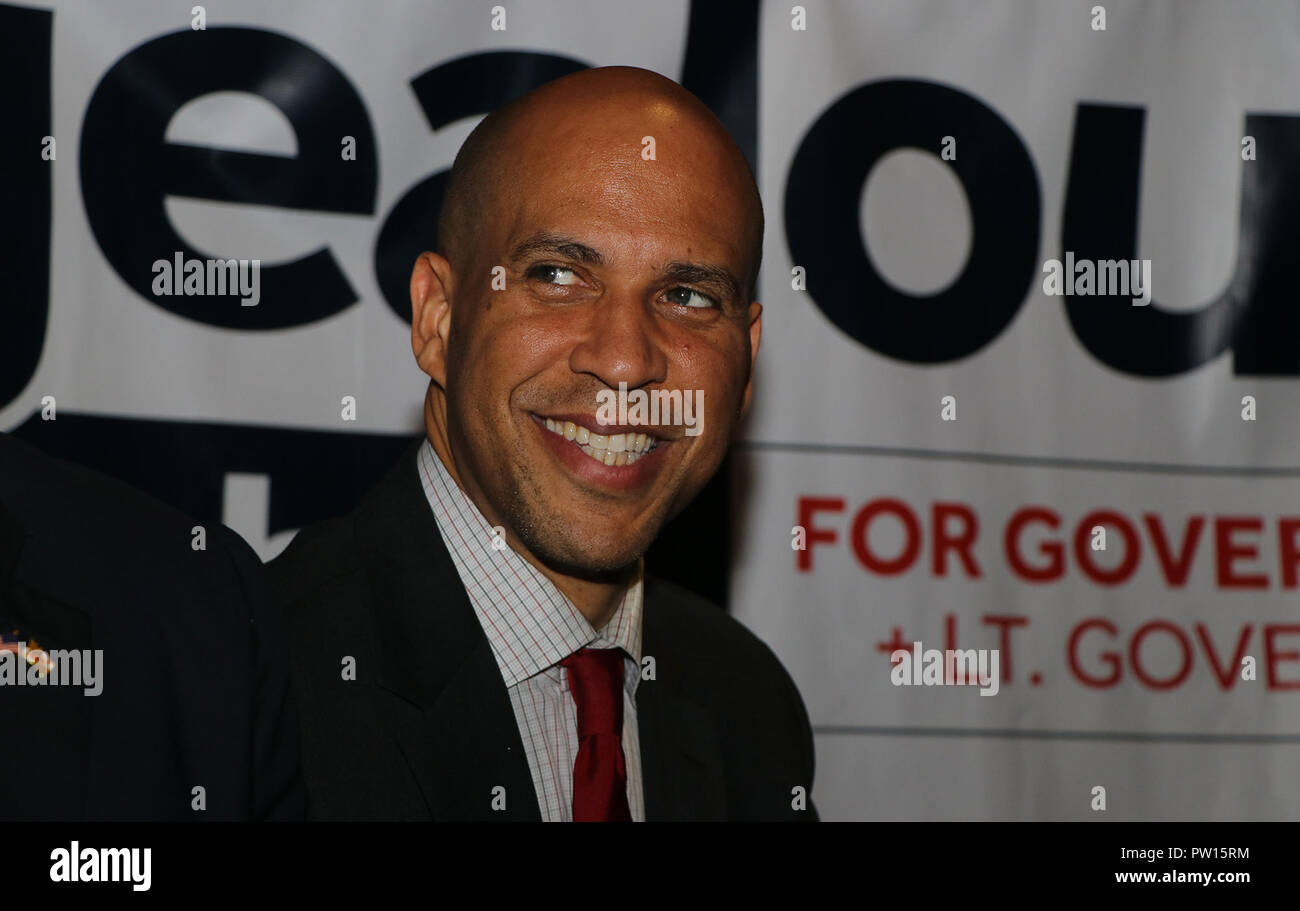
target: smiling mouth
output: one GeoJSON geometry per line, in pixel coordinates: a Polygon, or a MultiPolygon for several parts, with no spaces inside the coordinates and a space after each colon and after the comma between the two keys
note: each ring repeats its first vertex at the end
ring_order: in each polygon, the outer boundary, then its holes
{"type": "Polygon", "coordinates": [[[588,428],[570,421],[559,421],[546,417],[542,421],[547,430],[574,444],[576,448],[595,461],[608,467],[631,465],[657,448],[660,442],[657,438],[644,433],[623,433],[604,435],[592,432],[588,428]]]}

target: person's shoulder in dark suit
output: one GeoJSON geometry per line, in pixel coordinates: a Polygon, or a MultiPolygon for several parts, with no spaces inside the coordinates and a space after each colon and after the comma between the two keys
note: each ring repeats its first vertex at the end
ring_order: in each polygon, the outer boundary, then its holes
{"type": "MultiPolygon", "coordinates": [[[[387,564],[389,545],[362,528],[364,514],[387,516],[386,501],[376,497],[395,482],[396,470],[350,513],[304,527],[267,567],[272,596],[285,616],[290,643],[288,666],[300,731],[303,780],[307,789],[307,818],[315,820],[424,820],[423,801],[410,782],[409,769],[392,736],[392,719],[383,714],[393,703],[381,693],[379,667],[391,665],[391,656],[385,654],[378,628],[401,606],[376,600],[375,576],[400,572],[387,564]]],[[[425,591],[427,609],[433,612],[446,593],[425,591]]],[[[421,494],[413,475],[404,486],[412,496],[421,494]]],[[[416,660],[435,661],[433,656],[416,656],[416,660]]]]}
{"type": "Polygon", "coordinates": [[[268,597],[261,562],[244,541],[222,525],[200,523],[127,485],[69,462],[54,459],[5,433],[0,436],[0,633],[48,651],[77,652],[98,668],[96,686],[5,686],[0,689],[0,730],[24,740],[24,750],[0,750],[0,776],[22,793],[0,816],[33,814],[45,819],[239,820],[302,818],[305,807],[285,666],[286,639],[282,623],[268,597]]]}
{"type": "Polygon", "coordinates": [[[647,572],[644,593],[645,654],[655,659],[656,684],[676,688],[678,695],[706,708],[713,720],[722,756],[728,820],[818,820],[811,793],[815,761],[810,723],[799,690],[774,652],[754,633],[715,604],[680,586],[647,572]]]}

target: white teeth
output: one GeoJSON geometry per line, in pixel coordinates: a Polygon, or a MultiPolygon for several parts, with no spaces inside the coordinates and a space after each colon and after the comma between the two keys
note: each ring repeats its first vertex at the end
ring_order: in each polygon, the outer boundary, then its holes
{"type": "Polygon", "coordinates": [[[633,433],[606,435],[593,433],[583,426],[567,421],[557,421],[546,417],[545,424],[548,430],[578,445],[582,452],[599,462],[610,467],[630,465],[657,447],[658,440],[643,433],[633,433]]]}

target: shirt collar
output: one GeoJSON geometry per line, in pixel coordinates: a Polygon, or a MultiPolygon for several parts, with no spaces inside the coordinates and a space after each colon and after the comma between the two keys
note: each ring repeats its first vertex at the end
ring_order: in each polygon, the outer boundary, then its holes
{"type": "MultiPolygon", "coordinates": [[[[596,631],[571,601],[535,567],[507,545],[449,473],[427,438],[420,449],[418,463],[422,486],[447,547],[508,688],[551,667],[582,647],[620,647],[640,668],[643,601],[643,560],[639,560],[635,577],[613,615],[601,631],[596,631]]],[[[629,686],[634,689],[640,674],[628,673],[629,686]]]]}

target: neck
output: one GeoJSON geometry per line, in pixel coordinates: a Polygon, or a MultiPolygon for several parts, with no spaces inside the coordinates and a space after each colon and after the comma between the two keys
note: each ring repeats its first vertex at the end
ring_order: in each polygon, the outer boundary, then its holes
{"type": "Polygon", "coordinates": [[[472,479],[460,472],[450,445],[447,429],[446,399],[435,384],[430,384],[425,405],[425,421],[427,438],[444,466],[455,482],[492,526],[505,528],[507,545],[551,581],[578,609],[595,630],[602,630],[619,606],[629,586],[634,580],[638,566],[634,564],[616,573],[596,578],[574,575],[553,568],[536,557],[500,518],[472,479]]]}

